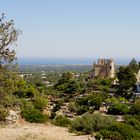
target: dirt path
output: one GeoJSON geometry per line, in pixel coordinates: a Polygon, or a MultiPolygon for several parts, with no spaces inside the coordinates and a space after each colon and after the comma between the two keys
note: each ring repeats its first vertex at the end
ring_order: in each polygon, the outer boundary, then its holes
{"type": "Polygon", "coordinates": [[[90,138],[90,136],[76,136],[75,134],[69,133],[68,134],[68,130],[65,128],[54,126],[50,124],[46,125],[42,124],[34,124],[26,123],[21,125],[15,126],[7,126],[4,128],[0,128],[0,140],[89,140],[90,138]]]}

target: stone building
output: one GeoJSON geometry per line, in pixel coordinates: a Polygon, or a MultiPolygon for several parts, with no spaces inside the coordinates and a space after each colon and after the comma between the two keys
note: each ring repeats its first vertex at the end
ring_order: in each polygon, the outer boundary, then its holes
{"type": "Polygon", "coordinates": [[[114,78],[115,76],[115,63],[114,59],[98,59],[98,62],[94,62],[93,69],[92,74],[91,72],[91,77],[92,77],[95,78],[93,77],[108,78],[114,78]]]}

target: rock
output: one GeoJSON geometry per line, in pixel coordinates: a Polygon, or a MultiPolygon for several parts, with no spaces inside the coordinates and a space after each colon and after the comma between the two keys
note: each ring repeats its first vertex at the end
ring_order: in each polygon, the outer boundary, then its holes
{"type": "Polygon", "coordinates": [[[9,110],[9,115],[6,119],[6,122],[9,124],[13,124],[17,123],[20,117],[20,112],[18,111],[9,110]]]}

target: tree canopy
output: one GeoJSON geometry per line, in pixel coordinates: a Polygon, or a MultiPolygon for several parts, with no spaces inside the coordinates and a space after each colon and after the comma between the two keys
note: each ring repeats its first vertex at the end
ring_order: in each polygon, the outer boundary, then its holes
{"type": "Polygon", "coordinates": [[[10,49],[11,44],[12,45],[17,45],[14,43],[16,43],[18,36],[18,35],[22,32],[14,27],[14,21],[12,20],[8,21],[4,20],[6,19],[4,14],[2,14],[0,18],[0,64],[2,64],[6,62],[8,62],[8,63],[13,61],[15,58],[15,54],[16,54],[14,49],[10,49]]]}
{"type": "Polygon", "coordinates": [[[138,73],[139,67],[139,65],[135,59],[133,58],[129,64],[129,67],[136,73],[138,73]]]}
{"type": "Polygon", "coordinates": [[[130,93],[135,85],[136,81],[137,81],[136,76],[133,70],[128,66],[129,67],[120,67],[118,72],[117,74],[119,82],[119,88],[118,90],[119,94],[120,94],[126,97],[127,99],[129,94],[130,96],[130,93]]]}

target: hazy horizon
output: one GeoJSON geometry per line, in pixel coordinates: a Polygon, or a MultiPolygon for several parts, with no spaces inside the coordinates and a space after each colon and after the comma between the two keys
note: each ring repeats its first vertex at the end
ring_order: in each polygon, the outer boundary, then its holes
{"type": "MultiPolygon", "coordinates": [[[[99,58],[18,58],[17,61],[20,65],[52,65],[50,64],[55,65],[92,65],[96,60],[97,62],[99,58]]],[[[115,64],[118,65],[125,65],[129,64],[129,62],[133,59],[131,58],[125,58],[127,59],[119,58],[115,58],[117,59],[113,59],[115,60],[115,64]]],[[[107,59],[112,59],[110,58],[104,58],[107,59]]],[[[138,61],[139,61],[139,59],[135,59],[138,61]]],[[[103,56],[102,58],[104,59],[103,56]]]]}

